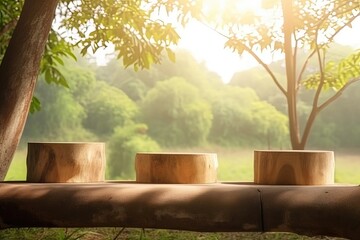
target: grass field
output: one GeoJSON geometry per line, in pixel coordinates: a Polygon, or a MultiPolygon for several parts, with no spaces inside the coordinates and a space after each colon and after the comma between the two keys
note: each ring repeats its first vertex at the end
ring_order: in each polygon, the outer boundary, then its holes
{"type": "MultiPolygon", "coordinates": [[[[285,233],[204,233],[180,231],[160,230],[145,229],[147,230],[135,229],[105,228],[97,229],[46,229],[30,228],[28,229],[12,229],[0,231],[0,240],[5,239],[12,240],[25,239],[48,240],[46,239],[71,240],[79,239],[90,240],[126,239],[161,240],[159,239],[169,240],[173,239],[188,240],[230,240],[245,239],[266,240],[271,239],[288,240],[292,239],[296,240],[319,239],[339,239],[337,238],[323,238],[325,237],[313,238],[285,233]]],[[[214,152],[218,154],[219,165],[218,174],[219,181],[239,181],[248,182],[253,180],[253,150],[233,149],[213,148],[215,149],[187,149],[186,152],[214,152]]],[[[360,166],[360,153],[343,151],[335,154],[336,158],[336,183],[360,184],[360,176],[359,172],[360,166]]],[[[26,176],[26,151],[22,150],[17,152],[11,165],[5,180],[25,180],[26,176]]],[[[184,151],[183,149],[178,151],[184,151]]]]}
{"type": "MultiPolygon", "coordinates": [[[[218,172],[218,177],[219,181],[244,181],[246,182],[253,181],[253,150],[239,149],[210,148],[208,149],[194,149],[180,150],[178,151],[197,152],[214,152],[218,154],[219,167],[218,172]]],[[[360,152],[351,152],[341,151],[335,153],[336,168],[335,177],[336,182],[339,183],[360,184],[360,175],[359,171],[360,167],[360,152]]],[[[6,180],[25,180],[26,176],[26,150],[21,150],[16,152],[16,154],[6,177],[6,180]]]]}
{"type": "Polygon", "coordinates": [[[27,229],[13,229],[0,231],[0,239],[13,240],[55,240],[118,240],[122,239],[133,240],[313,240],[317,239],[328,240],[336,240],[336,238],[326,238],[322,237],[314,238],[287,233],[205,233],[169,230],[139,229],[104,228],[82,229],[55,229],[33,228],[27,229]]]}

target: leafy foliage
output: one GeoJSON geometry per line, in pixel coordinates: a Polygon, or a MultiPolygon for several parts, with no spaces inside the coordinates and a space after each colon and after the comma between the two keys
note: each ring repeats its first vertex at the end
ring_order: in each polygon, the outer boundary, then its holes
{"type": "Polygon", "coordinates": [[[99,82],[96,87],[91,93],[92,98],[87,101],[86,105],[86,109],[87,115],[83,122],[84,126],[89,129],[93,132],[98,135],[103,136],[111,135],[117,126],[123,126],[131,122],[136,116],[138,112],[138,109],[134,102],[130,99],[120,90],[114,87],[109,86],[103,83],[99,82]]]}
{"type": "Polygon", "coordinates": [[[41,111],[35,114],[29,116],[24,130],[23,137],[24,140],[39,140],[46,141],[44,140],[59,141],[77,141],[94,139],[94,136],[84,129],[82,123],[86,116],[86,111],[73,97],[70,91],[66,89],[61,89],[51,85],[49,87],[44,81],[40,81],[37,86],[36,93],[43,103],[41,111]]]}
{"type": "MultiPolygon", "coordinates": [[[[139,0],[133,1],[111,0],[100,1],[86,0],[62,0],[59,5],[57,11],[55,25],[50,33],[41,64],[40,74],[43,74],[46,82],[68,87],[66,79],[60,70],[63,56],[75,58],[73,53],[74,47],[80,47],[82,55],[86,55],[89,51],[94,53],[99,49],[110,45],[114,46],[118,58],[122,58],[125,67],[134,66],[135,69],[149,68],[152,64],[160,62],[164,52],[174,62],[175,55],[171,47],[176,44],[180,38],[171,22],[160,19],[159,15],[164,11],[169,15],[176,16],[184,25],[190,17],[199,15],[199,4],[188,1],[159,1],[139,0]]],[[[4,54],[22,9],[23,0],[3,0],[0,5],[0,61],[4,54]]],[[[39,110],[39,102],[36,98],[32,101],[31,112],[39,110]]]]}
{"type": "Polygon", "coordinates": [[[133,101],[141,101],[145,96],[148,89],[148,85],[151,85],[153,81],[157,81],[153,77],[154,67],[150,70],[141,70],[136,72],[132,69],[124,69],[123,65],[117,59],[113,59],[108,62],[106,66],[101,66],[96,69],[96,78],[120,89],[126,93],[133,101]]]}
{"type": "Polygon", "coordinates": [[[226,87],[219,92],[218,96],[214,98],[212,103],[213,121],[209,137],[209,140],[214,143],[227,146],[267,146],[268,148],[276,146],[281,148],[285,144],[287,135],[287,119],[285,115],[281,113],[268,103],[261,101],[253,90],[249,88],[230,87],[226,87]]]}
{"type": "Polygon", "coordinates": [[[359,16],[360,6],[358,1],[329,0],[320,2],[304,0],[293,1],[292,9],[284,9],[283,1],[279,0],[271,0],[263,1],[262,10],[254,9],[243,9],[241,1],[236,2],[227,0],[223,4],[219,11],[213,11],[212,14],[216,14],[216,17],[213,16],[210,22],[215,22],[219,28],[223,29],[228,35],[229,39],[225,45],[241,54],[246,51],[268,51],[272,52],[275,51],[284,52],[284,45],[283,18],[286,10],[292,17],[291,22],[293,34],[297,47],[314,49],[317,46],[321,48],[326,47],[328,43],[332,41],[335,35],[347,25],[351,26],[352,21],[359,16]]]}
{"type": "Polygon", "coordinates": [[[174,54],[171,48],[172,45],[177,44],[179,37],[172,24],[159,18],[159,14],[165,10],[168,15],[173,15],[177,16],[179,21],[185,23],[190,16],[195,16],[199,14],[197,4],[193,4],[188,1],[151,1],[147,0],[125,1],[117,0],[95,1],[90,0],[74,1],[67,0],[61,3],[59,9],[59,14],[61,17],[60,30],[72,30],[72,35],[67,37],[78,46],[82,47],[81,53],[84,55],[90,50],[94,52],[111,44],[113,45],[118,54],[118,58],[122,58],[125,67],[133,65],[136,70],[140,68],[148,68],[154,63],[159,63],[161,59],[161,54],[165,51],[171,60],[175,60],[174,54]]]}
{"type": "Polygon", "coordinates": [[[251,138],[253,128],[251,110],[251,103],[258,100],[256,95],[252,89],[244,89],[236,87],[226,87],[213,100],[212,105],[213,121],[209,137],[209,140],[220,145],[242,146],[254,144],[252,136],[251,138]]]}
{"type": "Polygon", "coordinates": [[[46,47],[43,56],[40,67],[40,74],[44,74],[44,78],[47,83],[54,83],[60,85],[64,87],[69,88],[69,86],[64,76],[58,67],[64,65],[64,57],[70,57],[76,61],[76,56],[72,53],[73,48],[70,44],[63,39],[53,30],[52,30],[49,35],[46,47]]]}
{"type": "Polygon", "coordinates": [[[324,89],[333,89],[338,91],[351,81],[353,81],[360,78],[360,50],[350,55],[346,58],[342,59],[338,62],[332,61],[327,62],[324,68],[323,72],[317,73],[310,75],[305,79],[303,81],[304,86],[310,89],[316,89],[321,83],[324,89]]]}
{"type": "Polygon", "coordinates": [[[211,125],[212,114],[209,105],[200,98],[198,90],[193,86],[187,83],[185,79],[174,77],[171,79],[157,83],[155,87],[149,91],[144,100],[142,106],[142,112],[144,121],[149,127],[149,134],[163,146],[196,146],[204,142],[206,138],[211,125]]]}
{"type": "Polygon", "coordinates": [[[219,76],[212,72],[210,72],[204,63],[200,63],[192,56],[190,52],[183,50],[177,50],[176,53],[177,59],[175,63],[165,59],[161,64],[154,66],[156,73],[157,80],[165,80],[175,76],[181,77],[193,85],[201,89],[218,88],[223,84],[219,76]]]}
{"type": "Polygon", "coordinates": [[[60,69],[66,79],[69,86],[69,90],[72,94],[76,101],[86,108],[87,104],[93,97],[93,95],[96,91],[97,84],[97,80],[94,72],[92,68],[94,66],[87,66],[89,65],[81,66],[78,61],[75,65],[73,61],[65,60],[65,66],[60,69]]]}
{"type": "Polygon", "coordinates": [[[278,149],[289,148],[287,140],[289,131],[287,125],[288,120],[286,115],[278,111],[275,107],[264,101],[260,101],[258,102],[254,102],[252,107],[252,111],[254,130],[252,134],[261,141],[262,145],[266,145],[268,149],[274,148],[278,149]]]}
{"type": "Polygon", "coordinates": [[[109,148],[110,146],[110,152],[108,164],[108,173],[111,179],[121,178],[122,179],[133,179],[135,175],[134,163],[136,152],[146,152],[159,151],[160,149],[159,145],[156,142],[146,135],[148,129],[145,124],[131,124],[124,127],[120,127],[115,130],[115,132],[111,138],[109,148]]]}

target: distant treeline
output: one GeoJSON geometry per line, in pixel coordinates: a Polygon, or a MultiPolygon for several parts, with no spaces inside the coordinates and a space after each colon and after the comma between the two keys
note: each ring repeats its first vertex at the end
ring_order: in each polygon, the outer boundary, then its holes
{"type": "MultiPolygon", "coordinates": [[[[98,66],[80,57],[78,62],[65,60],[66,64],[61,70],[68,81],[69,89],[47,84],[40,76],[35,95],[41,102],[41,110],[29,116],[22,139],[23,143],[30,141],[104,141],[108,143],[108,173],[112,179],[118,177],[125,178],[133,176],[133,155],[139,151],[158,151],[162,148],[191,147],[203,146],[209,144],[235,147],[284,149],[290,147],[288,132],[285,99],[260,67],[235,74],[230,84],[224,84],[218,75],[208,70],[204,64],[199,64],[188,52],[178,51],[176,64],[164,59],[162,64],[154,66],[149,70],[135,71],[131,69],[124,69],[120,61],[112,60],[105,66],[98,66]]],[[[314,127],[309,143],[308,148],[355,148],[359,146],[360,130],[358,123],[360,116],[359,96],[360,85],[358,84],[346,91],[338,102],[323,112],[314,127]]],[[[308,100],[312,92],[302,89],[301,100],[299,107],[305,118],[311,104],[308,100]]],[[[281,62],[276,62],[273,66],[281,68],[281,62]]]]}

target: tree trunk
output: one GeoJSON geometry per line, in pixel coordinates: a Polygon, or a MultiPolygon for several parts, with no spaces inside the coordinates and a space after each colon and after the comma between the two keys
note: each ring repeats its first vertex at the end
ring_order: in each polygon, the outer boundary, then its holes
{"type": "Polygon", "coordinates": [[[301,146],[300,141],[300,136],[298,120],[297,111],[297,93],[296,86],[297,86],[295,74],[296,73],[293,58],[292,33],[293,35],[294,27],[292,22],[293,14],[293,0],[282,0],[282,8],[284,21],[284,25],[283,29],[284,33],[284,48],[286,68],[287,88],[287,101],[288,107],[289,125],[290,137],[293,150],[303,150],[305,146],[301,146]]]}
{"type": "Polygon", "coordinates": [[[38,1],[26,0],[24,4],[22,12],[0,67],[0,180],[4,179],[22,134],[27,117],[36,81],[38,76],[39,66],[42,55],[51,26],[58,0],[48,0],[38,1]]]}
{"type": "Polygon", "coordinates": [[[37,143],[28,143],[27,168],[27,182],[49,182],[53,183],[60,182],[98,182],[105,181],[105,170],[106,160],[104,143],[89,142],[79,143],[62,143],[41,142],[37,143]]]}

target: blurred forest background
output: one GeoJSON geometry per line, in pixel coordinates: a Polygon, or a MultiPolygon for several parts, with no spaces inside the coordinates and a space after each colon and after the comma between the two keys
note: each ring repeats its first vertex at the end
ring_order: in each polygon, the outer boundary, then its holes
{"type": "MultiPolygon", "coordinates": [[[[12,165],[21,164],[25,167],[26,144],[30,141],[104,141],[107,145],[107,179],[134,179],[134,157],[136,152],[159,151],[205,151],[227,153],[222,157],[234,159],[222,163],[220,157],[220,176],[228,180],[235,180],[228,176],[238,162],[236,155],[241,155],[252,161],[252,149],[290,149],[286,103],[284,98],[260,66],[235,73],[228,84],[223,83],[219,75],[209,70],[204,63],[198,63],[191,54],[184,50],[177,50],[175,63],[164,59],[163,64],[155,65],[149,70],[140,70],[136,72],[131,68],[124,68],[121,62],[114,58],[104,66],[96,65],[95,59],[82,57],[78,54],[78,61],[63,59],[65,63],[60,69],[69,84],[68,88],[59,87],[54,84],[48,84],[41,76],[38,82],[35,95],[41,101],[41,110],[29,115],[18,154],[22,160],[15,160],[12,165]]],[[[344,92],[340,99],[322,112],[316,122],[307,145],[307,149],[326,149],[343,152],[352,152],[359,148],[360,126],[358,122],[360,118],[360,94],[360,84],[356,83],[344,92]]],[[[300,114],[307,115],[311,105],[312,90],[300,90],[300,114]]],[[[332,48],[331,58],[336,60],[338,56],[348,54],[355,50],[350,47],[338,45],[332,48]]],[[[280,74],[284,67],[283,60],[271,63],[270,67],[280,74]]],[[[10,179],[15,171],[13,165],[8,174],[10,179]]],[[[250,161],[246,167],[239,171],[249,172],[250,161]]]]}
{"type": "MultiPolygon", "coordinates": [[[[135,71],[131,68],[125,68],[120,61],[113,58],[104,66],[97,65],[95,59],[90,57],[86,58],[77,53],[77,61],[70,59],[63,59],[65,64],[60,69],[69,84],[68,88],[60,87],[46,82],[44,76],[40,76],[34,96],[41,101],[41,110],[29,115],[18,152],[21,159],[15,160],[7,178],[14,179],[13,175],[24,177],[25,171],[26,146],[28,141],[106,141],[107,150],[107,179],[135,179],[134,160],[136,152],[159,151],[204,151],[220,153],[224,160],[220,159],[220,176],[228,180],[233,178],[230,172],[234,171],[234,167],[245,154],[248,162],[241,168],[242,174],[251,178],[251,152],[255,149],[290,149],[286,108],[286,101],[261,66],[235,73],[230,82],[225,84],[219,75],[209,70],[204,63],[199,63],[187,50],[177,50],[175,63],[167,59],[148,70],[135,71]]],[[[352,153],[359,148],[360,126],[358,122],[360,118],[360,84],[356,83],[351,87],[337,101],[321,113],[315,124],[306,149],[321,149],[352,153]]],[[[305,117],[310,110],[313,91],[304,89],[300,93],[300,104],[301,114],[305,117]]],[[[332,59],[354,51],[351,47],[339,45],[332,47],[332,59]]],[[[283,72],[284,64],[281,60],[270,65],[279,75],[283,72]]]]}

